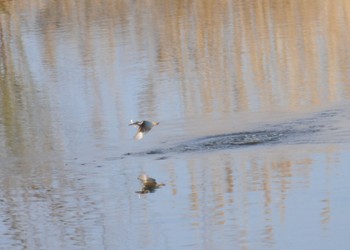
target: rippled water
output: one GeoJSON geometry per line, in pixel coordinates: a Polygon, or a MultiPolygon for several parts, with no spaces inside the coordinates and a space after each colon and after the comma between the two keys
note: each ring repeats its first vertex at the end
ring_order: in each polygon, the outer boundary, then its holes
{"type": "Polygon", "coordinates": [[[231,0],[223,1],[198,0],[190,1],[143,1],[109,0],[87,1],[0,0],[0,249],[311,249],[347,249],[350,243],[348,235],[350,228],[348,195],[350,172],[350,88],[349,79],[350,49],[349,21],[350,2],[346,1],[254,1],[231,0]],[[147,119],[161,122],[140,141],[132,140],[137,128],[127,126],[131,120],[147,119]],[[151,193],[136,193],[143,188],[137,178],[143,172],[165,184],[151,193]]]}

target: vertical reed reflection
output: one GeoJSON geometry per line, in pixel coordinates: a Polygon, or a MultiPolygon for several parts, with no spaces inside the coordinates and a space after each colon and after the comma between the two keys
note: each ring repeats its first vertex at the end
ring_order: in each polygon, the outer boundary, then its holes
{"type": "MultiPolygon", "coordinates": [[[[197,229],[210,228],[210,234],[202,234],[202,241],[216,247],[220,246],[220,238],[236,238],[235,242],[240,242],[243,249],[251,245],[250,239],[259,236],[264,243],[270,246],[276,245],[275,238],[279,237],[277,232],[278,225],[286,223],[287,217],[293,217],[293,208],[290,203],[293,198],[295,192],[306,190],[312,185],[313,168],[316,164],[314,159],[295,152],[296,157],[292,158],[288,156],[292,149],[287,149],[273,152],[263,150],[247,153],[227,154],[223,153],[218,155],[204,156],[195,160],[191,159],[187,166],[190,172],[190,207],[187,211],[188,215],[192,222],[192,227],[197,229]],[[224,231],[229,228],[233,230],[224,231]]],[[[329,184],[332,173],[328,173],[335,160],[332,156],[333,146],[325,149],[325,158],[331,157],[326,166],[316,170],[323,172],[326,179],[321,181],[327,183],[326,194],[320,202],[319,213],[319,224],[326,229],[331,220],[331,207],[332,199],[330,194],[331,190],[329,184]]]]}
{"type": "MultiPolygon", "coordinates": [[[[42,73],[46,81],[55,77],[57,82],[72,80],[72,75],[76,75],[78,81],[85,81],[94,94],[94,111],[90,123],[101,124],[104,101],[114,98],[118,116],[118,123],[122,124],[130,112],[130,104],[140,115],[171,117],[168,109],[176,111],[172,117],[200,115],[205,114],[221,115],[234,112],[288,110],[298,110],[302,107],[347,99],[350,91],[347,82],[347,66],[349,62],[348,35],[348,17],[341,10],[348,9],[350,5],[343,0],[335,6],[329,1],[320,2],[310,1],[262,1],[247,3],[243,1],[223,1],[219,3],[212,1],[171,1],[166,3],[159,1],[105,1],[79,3],[74,1],[53,1],[44,4],[40,1],[31,1],[31,5],[17,1],[8,7],[8,13],[31,11],[37,15],[26,16],[23,22],[35,22],[40,41],[39,60],[47,71],[42,73]],[[128,103],[123,96],[130,96],[134,103],[128,103]],[[73,53],[63,61],[62,54],[73,53]],[[106,90],[112,96],[101,96],[106,90]],[[81,71],[72,65],[82,65],[81,71]],[[41,11],[35,13],[35,7],[41,11]],[[68,78],[62,76],[63,71],[68,78]]],[[[9,41],[6,37],[15,30],[19,31],[21,20],[11,17],[14,30],[4,29],[9,22],[8,15],[2,13],[2,51],[9,41]]],[[[11,52],[4,55],[5,61],[12,60],[18,55],[17,68],[31,64],[33,58],[11,52]]],[[[23,38],[17,36],[16,40],[19,44],[23,38]]],[[[22,45],[22,50],[31,48],[22,45]]]]}

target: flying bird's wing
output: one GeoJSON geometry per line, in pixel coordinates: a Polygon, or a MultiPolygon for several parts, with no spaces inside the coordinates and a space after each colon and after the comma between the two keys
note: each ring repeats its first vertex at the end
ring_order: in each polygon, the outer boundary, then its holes
{"type": "Polygon", "coordinates": [[[144,132],[139,131],[135,134],[134,138],[135,140],[139,140],[143,138],[144,136],[144,132]]]}
{"type": "Polygon", "coordinates": [[[143,122],[137,121],[134,122],[132,119],[129,124],[129,126],[132,126],[137,127],[141,126],[143,122]]]}

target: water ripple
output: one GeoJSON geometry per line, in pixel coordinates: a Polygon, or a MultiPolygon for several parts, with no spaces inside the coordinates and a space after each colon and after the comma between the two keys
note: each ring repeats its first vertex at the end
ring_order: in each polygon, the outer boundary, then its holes
{"type": "MultiPolygon", "coordinates": [[[[313,114],[308,117],[274,124],[268,124],[262,125],[263,129],[257,130],[222,134],[206,136],[183,142],[173,146],[153,149],[149,151],[137,153],[127,153],[123,156],[138,155],[158,155],[174,153],[184,153],[206,151],[221,150],[247,146],[281,144],[319,143],[326,141],[330,142],[336,133],[344,135],[349,134],[348,131],[344,131],[339,124],[345,123],[342,114],[344,114],[344,110],[329,110],[313,114]]],[[[161,157],[157,159],[165,159],[168,157],[161,157]]],[[[344,118],[348,121],[348,116],[344,118]]],[[[350,138],[344,139],[342,140],[349,140],[350,138]]]]}

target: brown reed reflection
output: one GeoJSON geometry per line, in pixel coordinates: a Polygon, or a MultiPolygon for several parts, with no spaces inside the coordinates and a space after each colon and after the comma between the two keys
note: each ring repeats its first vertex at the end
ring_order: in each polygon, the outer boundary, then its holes
{"type": "MultiPolygon", "coordinates": [[[[251,237],[251,232],[248,225],[245,221],[249,221],[249,211],[254,210],[258,210],[263,212],[263,223],[259,229],[266,244],[273,246],[275,243],[275,228],[276,224],[285,223],[286,211],[288,209],[286,201],[290,199],[289,195],[296,190],[307,190],[311,184],[310,181],[314,164],[313,160],[307,157],[303,158],[291,158],[287,156],[289,151],[280,150],[275,153],[271,152],[257,151],[258,155],[251,154],[247,155],[225,155],[205,157],[196,161],[192,160],[188,162],[188,167],[191,174],[191,191],[190,200],[191,208],[188,212],[191,218],[198,218],[196,223],[191,224],[195,228],[206,228],[211,227],[213,230],[220,225],[230,224],[235,221],[243,234],[237,235],[238,241],[248,245],[247,239],[251,237]],[[261,202],[257,203],[251,203],[257,195],[262,198],[261,202]],[[268,158],[261,157],[268,154],[268,158]],[[206,166],[204,170],[202,166],[206,166]]],[[[330,205],[331,201],[328,195],[325,200],[319,201],[325,204],[320,213],[320,223],[325,227],[330,223],[331,217],[330,205]]],[[[331,156],[333,149],[329,148],[325,153],[331,156]]],[[[216,241],[207,235],[206,241],[216,241]]]]}
{"type": "MultiPolygon", "coordinates": [[[[225,126],[225,133],[233,127],[231,123],[242,113],[257,122],[264,123],[269,121],[269,116],[254,120],[258,113],[273,113],[279,111],[302,114],[305,109],[346,101],[350,98],[348,70],[350,59],[350,14],[350,2],[346,0],[335,1],[272,0],[250,1],[243,0],[143,1],[113,0],[44,0],[10,1],[0,0],[0,156],[2,173],[0,197],[5,201],[0,208],[4,215],[7,228],[14,231],[15,242],[22,242],[22,248],[45,248],[45,229],[34,223],[42,210],[46,217],[40,219],[59,232],[59,242],[66,242],[67,238],[84,247],[96,232],[87,228],[97,226],[104,245],[105,237],[122,239],[133,236],[137,223],[132,213],[138,213],[139,206],[129,195],[133,190],[125,179],[134,171],[123,163],[114,163],[110,175],[121,176],[116,187],[112,185],[114,179],[99,176],[103,171],[82,177],[91,180],[98,176],[111,186],[101,186],[98,193],[88,185],[77,181],[81,167],[66,168],[65,160],[76,156],[95,157],[99,160],[120,154],[128,144],[127,127],[122,126],[136,113],[140,119],[151,117],[169,124],[163,135],[145,146],[162,145],[175,137],[177,132],[191,138],[189,131],[205,131],[211,126],[225,126]],[[38,243],[28,243],[27,231],[36,232],[38,243]],[[107,212],[112,214],[117,226],[109,224],[107,212]],[[116,197],[99,198],[113,189],[116,197]],[[73,237],[66,232],[67,224],[74,233],[73,237]],[[114,234],[108,235],[104,227],[109,227],[114,234]],[[201,121],[194,127],[192,120],[201,121]]],[[[184,200],[172,206],[178,209],[190,219],[192,228],[204,228],[201,241],[215,247],[215,233],[227,225],[234,227],[233,237],[241,249],[248,249],[252,230],[248,225],[251,208],[263,213],[258,233],[269,246],[274,244],[276,236],[276,223],[285,224],[288,208],[287,202],[291,191],[310,187],[314,161],[310,156],[302,153],[294,155],[293,149],[264,153],[262,148],[253,153],[244,155],[233,152],[212,155],[204,153],[200,160],[189,155],[185,173],[189,175],[187,179],[176,176],[176,166],[183,164],[178,157],[173,165],[163,164],[169,176],[169,190],[174,200],[185,192],[189,193],[184,200]],[[260,202],[252,205],[252,195],[260,202]],[[182,184],[188,179],[187,190],[182,184]]],[[[320,202],[319,220],[326,231],[332,221],[332,189],[325,184],[327,193],[320,202]]],[[[135,236],[146,235],[145,244],[151,245],[153,233],[148,221],[154,211],[144,204],[143,214],[136,218],[147,225],[135,236]]],[[[316,152],[330,157],[339,149],[327,148],[316,152]]],[[[139,168],[143,160],[137,160],[131,167],[139,168]]]]}
{"type": "MultiPolygon", "coordinates": [[[[162,2],[142,1],[133,2],[125,1],[89,1],[84,4],[73,1],[51,1],[48,5],[40,6],[40,1],[31,1],[31,6],[27,3],[16,1],[8,7],[9,13],[23,12],[39,6],[43,9],[37,16],[39,32],[43,34],[41,57],[53,72],[58,65],[58,34],[67,36],[66,42],[78,47],[80,52],[79,60],[88,71],[96,72],[99,65],[104,64],[110,80],[110,89],[123,84],[121,76],[113,72],[114,62],[121,60],[141,60],[148,66],[143,75],[146,86],[140,94],[138,103],[140,112],[154,115],[164,98],[174,99],[171,93],[157,91],[165,84],[158,76],[166,74],[166,79],[179,79],[178,90],[186,116],[205,114],[258,110],[298,110],[302,107],[311,105],[316,106],[326,102],[335,102],[347,98],[350,93],[350,88],[346,82],[350,54],[346,46],[349,42],[348,27],[348,15],[339,15],[339,11],[350,8],[348,1],[340,1],[336,6],[330,1],[301,1],[302,4],[291,1],[262,1],[250,3],[243,1],[193,1],[189,3],[185,1],[162,2]],[[130,41],[132,43],[124,57],[115,57],[117,48],[126,49],[130,41]],[[127,17],[133,13],[132,23],[127,17]],[[98,32],[99,36],[98,41],[94,35],[98,32]]],[[[6,14],[2,23],[2,47],[8,44],[10,31],[6,26],[6,14]]],[[[89,77],[96,91],[96,98],[102,89],[92,73],[89,77]]],[[[118,109],[125,116],[127,107],[122,103],[118,103],[118,109]]],[[[11,17],[12,22],[19,27],[20,21],[11,17]]],[[[9,60],[15,54],[6,52],[6,56],[9,60]]],[[[98,110],[101,103],[97,103],[94,107],[98,110]]],[[[14,40],[20,43],[20,36],[14,40]]],[[[32,21],[30,15],[26,21],[32,21]]],[[[16,62],[28,63],[22,60],[16,62]]]]}

